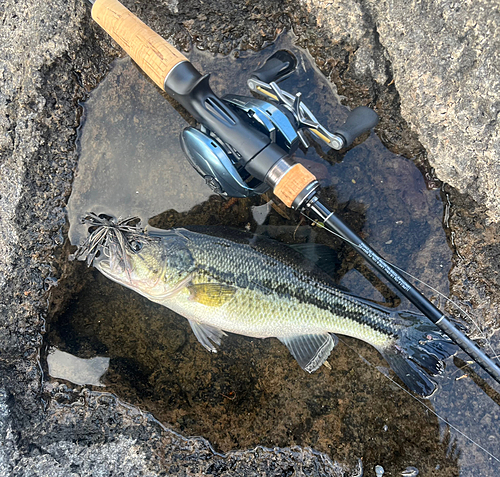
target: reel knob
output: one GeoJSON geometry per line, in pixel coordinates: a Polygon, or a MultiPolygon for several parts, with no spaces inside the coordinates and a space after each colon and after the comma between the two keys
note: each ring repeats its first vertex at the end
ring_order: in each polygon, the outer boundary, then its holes
{"type": "Polygon", "coordinates": [[[375,111],[365,106],[360,106],[350,111],[350,112],[344,124],[340,127],[334,130],[333,134],[341,136],[343,140],[342,148],[349,146],[357,137],[370,130],[377,125],[379,118],[375,111]]]}

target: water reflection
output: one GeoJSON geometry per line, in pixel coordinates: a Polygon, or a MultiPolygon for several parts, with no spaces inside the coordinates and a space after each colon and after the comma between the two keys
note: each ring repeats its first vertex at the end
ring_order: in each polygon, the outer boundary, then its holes
{"type": "MultiPolygon", "coordinates": [[[[499,463],[461,434],[468,436],[494,454],[499,453],[499,405],[469,378],[455,380],[463,374],[450,359],[446,374],[439,378],[440,390],[425,406],[379,371],[387,365],[372,348],[357,340],[345,339],[331,355],[332,371],[325,368],[310,376],[303,372],[278,340],[258,340],[232,335],[225,339],[218,355],[210,355],[199,345],[184,319],[93,272],[95,277],[64,314],[53,325],[47,340],[76,355],[92,352],[112,357],[104,383],[122,398],[143,407],[184,434],[205,436],[219,449],[301,445],[314,447],[354,466],[361,456],[368,471],[380,464],[388,475],[399,475],[406,467],[417,467],[422,475],[457,476],[494,475],[499,463]],[[438,420],[433,410],[448,421],[438,420]]],[[[305,240],[329,244],[337,253],[332,269],[339,284],[356,294],[388,304],[410,307],[390,290],[347,245],[322,229],[306,227],[300,216],[269,203],[269,197],[229,201],[213,196],[182,155],[177,136],[186,123],[142,76],[128,59],[120,60],[85,105],[85,121],[80,134],[81,160],[69,207],[71,243],[78,243],[86,230],[78,224],[78,217],[91,210],[120,216],[139,215],[157,227],[196,225],[227,225],[263,233],[288,243],[305,240]]],[[[451,255],[442,226],[442,204],[439,191],[428,190],[420,172],[411,161],[387,151],[374,133],[366,141],[343,154],[322,151],[317,145],[306,152],[299,150],[295,158],[314,170],[322,182],[324,201],[388,259],[447,295],[451,255]]],[[[292,92],[302,91],[304,100],[329,129],[344,120],[348,111],[339,105],[334,89],[311,65],[308,55],[294,46],[290,37],[284,36],[262,54],[242,53],[239,59],[193,53],[192,61],[202,72],[213,72],[213,90],[247,95],[245,80],[253,69],[276,49],[289,48],[299,56],[300,74],[293,75],[281,85],[292,92]]]]}
{"type": "Polygon", "coordinates": [[[108,369],[110,358],[106,357],[95,357],[87,359],[80,358],[69,353],[61,351],[53,347],[48,350],[47,363],[50,377],[58,379],[63,379],[78,385],[104,386],[101,379],[108,369]]]}
{"type": "Polygon", "coordinates": [[[138,69],[133,66],[129,57],[116,61],[106,80],[99,85],[84,106],[83,124],[79,136],[80,158],[71,196],[68,205],[68,213],[70,224],[69,237],[72,243],[80,243],[87,230],[79,224],[79,218],[87,212],[106,213],[117,217],[140,216],[145,223],[149,217],[169,208],[185,211],[208,198],[211,193],[204,181],[187,162],[180,147],[179,136],[186,124],[178,113],[151,86],[138,69]]]}

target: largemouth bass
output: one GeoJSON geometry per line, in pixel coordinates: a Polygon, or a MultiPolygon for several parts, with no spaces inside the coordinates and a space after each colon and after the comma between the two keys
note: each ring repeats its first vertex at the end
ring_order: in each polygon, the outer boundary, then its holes
{"type": "Polygon", "coordinates": [[[238,233],[232,239],[182,228],[166,230],[152,229],[143,232],[131,219],[120,221],[92,214],[85,219],[91,226],[90,235],[74,256],[92,264],[107,277],[174,311],[186,318],[200,343],[210,352],[215,352],[226,331],[256,338],[276,338],[286,345],[300,366],[307,372],[314,372],[325,362],[337,342],[336,334],[346,335],[365,341],[377,349],[404,383],[413,391],[424,396],[432,394],[437,386],[429,375],[437,375],[443,371],[443,359],[455,351],[455,346],[427,318],[417,313],[391,310],[337,289],[329,276],[288,246],[250,234],[238,233]]]}

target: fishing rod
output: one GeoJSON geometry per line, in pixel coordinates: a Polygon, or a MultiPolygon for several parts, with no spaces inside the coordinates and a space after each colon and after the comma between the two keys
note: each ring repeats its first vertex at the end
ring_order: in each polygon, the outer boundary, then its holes
{"type": "Polygon", "coordinates": [[[347,241],[401,293],[500,384],[500,368],[476,344],[454,326],[447,317],[319,200],[319,180],[302,165],[294,162],[290,156],[300,146],[309,147],[306,130],[333,149],[340,150],[350,145],[357,137],[370,130],[378,123],[378,115],[369,108],[362,106],[351,111],[343,125],[330,132],[321,124],[302,101],[300,93],[293,95],[280,88],[277,83],[292,74],[298,62],[289,51],[281,50],[272,55],[248,80],[249,89],[267,100],[229,94],[219,98],[209,86],[209,74],[201,75],[184,55],[145,24],[117,0],[90,0],[92,17],[131,57],[138,65],[157,85],[185,108],[199,123],[199,128],[187,127],[181,134],[181,145],[189,161],[215,193],[228,197],[249,197],[259,195],[270,190],[287,206],[312,218],[347,241]]]}

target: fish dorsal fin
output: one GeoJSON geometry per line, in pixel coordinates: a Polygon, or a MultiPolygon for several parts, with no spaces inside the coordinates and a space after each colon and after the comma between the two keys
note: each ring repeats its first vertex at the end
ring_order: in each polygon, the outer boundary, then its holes
{"type": "Polygon", "coordinates": [[[286,245],[299,253],[331,277],[335,277],[337,274],[340,267],[340,263],[337,251],[323,244],[313,243],[300,243],[296,244],[288,244],[286,245]]]}
{"type": "Polygon", "coordinates": [[[207,306],[216,307],[221,306],[228,301],[233,298],[237,288],[231,286],[217,283],[201,283],[199,284],[192,284],[187,287],[191,294],[190,299],[207,306]]]}
{"type": "Polygon", "coordinates": [[[220,345],[222,337],[227,335],[221,330],[215,327],[197,322],[192,320],[188,320],[193,331],[196,337],[201,344],[209,351],[215,353],[218,351],[214,345],[220,345]]]}
{"type": "Polygon", "coordinates": [[[300,366],[306,371],[310,373],[315,371],[325,362],[333,348],[337,344],[338,340],[336,336],[331,334],[326,333],[324,334],[311,334],[277,338],[287,346],[292,355],[297,361],[300,366]]]}

